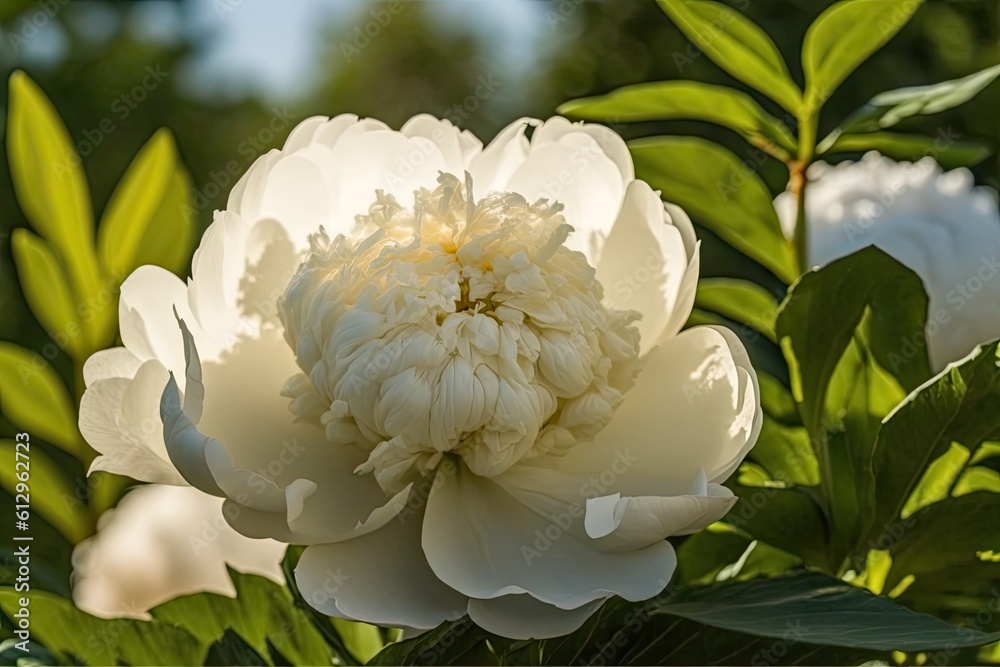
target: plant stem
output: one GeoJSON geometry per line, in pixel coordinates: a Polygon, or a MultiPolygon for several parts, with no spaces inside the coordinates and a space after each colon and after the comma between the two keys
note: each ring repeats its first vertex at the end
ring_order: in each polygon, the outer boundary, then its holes
{"type": "Polygon", "coordinates": [[[797,206],[797,212],[794,236],[794,244],[800,274],[811,269],[808,252],[808,235],[806,215],[806,193],[808,181],[806,172],[814,157],[817,137],[817,113],[807,109],[799,116],[799,143],[798,160],[789,163],[790,175],[790,188],[795,197],[797,206]]]}

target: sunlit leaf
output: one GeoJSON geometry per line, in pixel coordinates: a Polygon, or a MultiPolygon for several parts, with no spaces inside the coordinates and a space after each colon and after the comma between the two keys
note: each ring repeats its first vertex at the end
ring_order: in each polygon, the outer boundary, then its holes
{"type": "Polygon", "coordinates": [[[815,113],[833,93],[849,74],[892,38],[909,20],[913,14],[922,5],[922,0],[844,0],[827,9],[810,27],[806,34],[802,55],[803,66],[806,77],[806,107],[815,113]]]}
{"type": "Polygon", "coordinates": [[[739,160],[730,152],[708,141],[696,138],[659,137],[639,140],[630,143],[637,174],[653,187],[662,191],[663,198],[682,207],[700,223],[735,248],[774,272],[782,281],[791,282],[798,276],[792,245],[784,238],[771,197],[765,186],[749,165],[739,160]]]}
{"type": "Polygon", "coordinates": [[[76,413],[69,395],[56,373],[41,355],[7,342],[0,341],[0,411],[20,429],[79,456],[84,446],[76,425],[76,413]]]}
{"type": "Polygon", "coordinates": [[[797,150],[796,141],[784,124],[767,113],[749,95],[730,88],[691,81],[668,81],[627,86],[602,96],[574,100],[559,107],[559,113],[577,119],[610,122],[614,123],[681,119],[700,120],[731,128],[759,147],[771,142],[792,153],[797,150]]]}
{"type": "Polygon", "coordinates": [[[706,0],[658,0],[659,4],[674,22],[697,47],[712,58],[714,62],[735,77],[774,100],[794,115],[802,104],[802,92],[791,78],[780,53],[769,37],[757,26],[737,11],[723,4],[706,0]]]}
{"type": "Polygon", "coordinates": [[[915,135],[886,132],[872,132],[860,134],[844,134],[839,136],[826,147],[822,154],[876,151],[893,159],[903,161],[915,161],[927,156],[931,156],[946,169],[961,167],[969,167],[977,164],[990,155],[992,149],[986,142],[971,140],[960,140],[946,136],[933,136],[915,135]]]}

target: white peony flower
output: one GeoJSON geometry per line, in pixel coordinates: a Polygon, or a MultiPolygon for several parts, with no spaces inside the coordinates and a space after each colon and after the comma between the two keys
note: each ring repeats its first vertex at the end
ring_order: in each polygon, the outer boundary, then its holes
{"type": "MultiPolygon", "coordinates": [[[[876,246],[919,275],[929,295],[929,313],[925,344],[923,332],[915,332],[913,343],[917,348],[927,344],[932,367],[938,372],[950,362],[963,358],[977,345],[1000,337],[1000,216],[995,192],[985,187],[974,187],[973,175],[965,168],[943,173],[939,165],[929,156],[915,163],[897,162],[871,151],[858,162],[843,162],[834,167],[820,161],[809,167],[806,209],[809,262],[819,267],[870,245],[876,246]]],[[[778,196],[775,205],[787,237],[793,237],[797,202],[789,191],[778,196]]]]}
{"type": "Polygon", "coordinates": [[[209,592],[233,596],[235,591],[226,569],[227,564],[242,572],[260,575],[284,584],[281,565],[286,545],[270,540],[252,540],[234,531],[223,519],[221,500],[191,487],[156,485],[147,485],[129,492],[115,509],[101,515],[97,533],[77,546],[73,553],[73,598],[79,608],[97,616],[147,618],[149,609],[175,597],[200,592],[209,592]]]}
{"type": "Polygon", "coordinates": [[[296,582],[311,605],[332,616],[420,630],[467,614],[488,630],[511,637],[551,637],[573,631],[609,596],[643,600],[663,590],[677,563],[667,536],[694,532],[723,516],[736,499],[721,485],[756,441],[761,421],[756,377],[740,341],[726,329],[703,327],[678,334],[692,307],[698,272],[698,246],[689,219],[634,176],[630,155],[621,138],[601,126],[519,119],[485,148],[470,134],[429,116],[416,116],[397,133],[379,122],[346,115],[305,120],[283,146],[254,162],[202,239],[188,284],[155,267],[141,267],[122,286],[120,320],[124,348],[98,353],[87,364],[88,388],[81,407],[81,430],[101,454],[93,466],[154,482],[192,485],[224,500],[224,514],[241,534],[308,546],[296,570],[296,582]]]}

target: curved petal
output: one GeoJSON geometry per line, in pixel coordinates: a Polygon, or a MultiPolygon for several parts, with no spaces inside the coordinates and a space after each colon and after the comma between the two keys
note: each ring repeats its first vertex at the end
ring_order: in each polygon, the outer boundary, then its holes
{"type": "Polygon", "coordinates": [[[143,362],[125,347],[117,347],[99,351],[88,358],[83,367],[83,374],[85,386],[89,387],[99,380],[111,378],[133,378],[143,362]]]}
{"type": "Polygon", "coordinates": [[[658,195],[643,181],[632,181],[628,186],[621,211],[601,250],[596,267],[598,279],[605,289],[605,304],[617,309],[639,311],[643,317],[636,325],[640,330],[641,353],[647,352],[658,342],[668,323],[684,322],[693,304],[698,272],[698,246],[688,249],[681,226],[687,221],[686,217],[676,216],[681,225],[675,226],[658,195]]]}
{"type": "Polygon", "coordinates": [[[382,625],[430,629],[445,621],[461,618],[466,612],[467,598],[444,584],[432,572],[420,549],[420,518],[418,514],[391,521],[381,528],[359,537],[338,543],[310,546],[304,552],[295,570],[296,583],[310,605],[327,615],[382,625]]]}
{"type": "Polygon", "coordinates": [[[571,610],[560,609],[540,601],[527,594],[504,596],[488,600],[470,599],[468,609],[469,616],[480,627],[490,632],[512,639],[544,639],[562,636],[575,631],[606,601],[601,599],[571,610]]]}
{"type": "Polygon", "coordinates": [[[619,135],[609,128],[603,125],[581,121],[571,122],[561,117],[553,117],[544,122],[536,131],[532,139],[532,144],[540,144],[548,142],[563,142],[567,136],[575,134],[584,134],[595,140],[602,152],[616,164],[625,183],[634,179],[634,169],[632,159],[625,141],[619,135]]]}
{"type": "Polygon", "coordinates": [[[184,320],[193,320],[189,305],[186,285],[172,273],[158,266],[146,265],[135,270],[122,284],[119,307],[119,318],[121,337],[125,347],[142,360],[157,359],[170,371],[182,372],[184,368],[183,345],[180,331],[176,325],[173,308],[184,320]]]}
{"type": "Polygon", "coordinates": [[[423,550],[432,569],[443,582],[470,597],[488,599],[515,594],[529,593],[539,600],[563,609],[574,609],[616,594],[633,601],[646,599],[659,593],[667,584],[676,566],[676,559],[670,544],[664,541],[644,548],[626,552],[601,552],[580,541],[567,528],[573,517],[543,516],[521,503],[490,479],[474,475],[463,465],[459,464],[449,469],[439,470],[428,500],[422,538],[423,550]]]}
{"type": "Polygon", "coordinates": [[[529,142],[525,135],[526,127],[539,125],[540,121],[528,118],[522,118],[515,121],[502,130],[470,163],[469,171],[472,176],[476,196],[481,197],[491,191],[503,190],[515,170],[523,164],[528,155],[529,142]]]}
{"type": "Polygon", "coordinates": [[[466,170],[471,158],[482,150],[482,144],[476,137],[467,131],[462,131],[446,119],[438,119],[428,114],[419,114],[406,122],[399,132],[408,138],[419,137],[429,139],[435,143],[448,164],[448,172],[461,178],[466,170]]]}

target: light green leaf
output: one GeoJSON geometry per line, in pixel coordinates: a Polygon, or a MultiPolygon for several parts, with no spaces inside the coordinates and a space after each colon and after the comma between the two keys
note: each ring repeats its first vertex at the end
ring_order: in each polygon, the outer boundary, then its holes
{"type": "Polygon", "coordinates": [[[770,579],[760,578],[744,582],[724,583],[682,592],[657,606],[656,613],[666,613],[727,630],[733,630],[757,636],[788,639],[790,629],[796,630],[796,640],[804,643],[883,650],[922,651],[955,647],[980,646],[1000,639],[1000,633],[984,633],[972,629],[952,626],[932,616],[916,613],[884,597],[877,597],[864,590],[814,572],[800,571],[789,575],[770,579]]]}
{"type": "Polygon", "coordinates": [[[268,656],[268,642],[294,664],[317,665],[330,663],[332,656],[322,637],[303,612],[294,605],[292,596],[287,589],[263,577],[241,573],[229,568],[229,574],[237,592],[236,598],[206,593],[185,596],[171,600],[150,611],[154,619],[183,629],[207,645],[220,641],[227,629],[231,629],[261,656],[268,656]]]}
{"type": "Polygon", "coordinates": [[[802,59],[806,80],[806,108],[815,114],[849,74],[892,38],[908,21],[921,4],[923,0],[844,0],[827,9],[812,25],[807,32],[803,48],[802,59]]]}
{"type": "Polygon", "coordinates": [[[106,271],[121,280],[142,264],[155,264],[174,271],[181,269],[188,259],[192,234],[192,218],[182,204],[189,204],[190,190],[188,178],[179,162],[175,144],[169,130],[161,129],[155,133],[134,159],[113,194],[100,224],[98,235],[99,256],[106,271]]]}
{"type": "Polygon", "coordinates": [[[706,0],[658,0],[659,4],[674,22],[699,49],[711,57],[714,62],[733,76],[774,100],[795,115],[802,103],[802,92],[791,78],[780,52],[768,36],[757,26],[737,11],[723,4],[706,0]]]}
{"type": "Polygon", "coordinates": [[[10,101],[7,140],[11,174],[18,200],[28,219],[41,236],[54,246],[65,265],[79,300],[100,290],[101,277],[94,250],[94,224],[87,184],[69,134],[52,105],[34,82],[23,72],[18,71],[10,76],[10,101]]]}
{"type": "Polygon", "coordinates": [[[81,336],[82,332],[75,308],[73,296],[62,264],[49,244],[39,237],[24,229],[15,229],[12,234],[12,251],[19,278],[24,295],[34,315],[53,339],[68,350],[71,355],[79,359],[85,355],[87,351],[81,336]]]}
{"type": "Polygon", "coordinates": [[[773,478],[794,485],[815,486],[820,483],[818,463],[807,430],[800,426],[789,426],[771,418],[765,418],[757,443],[748,455],[768,470],[773,478]]]}
{"type": "Polygon", "coordinates": [[[767,415],[772,419],[786,425],[800,425],[801,423],[796,404],[791,394],[785,385],[773,376],[758,371],[758,381],[760,386],[762,407],[767,415]]]}
{"type": "Polygon", "coordinates": [[[685,119],[706,121],[730,128],[741,134],[752,144],[759,147],[772,143],[793,154],[797,151],[797,142],[784,124],[767,113],[748,95],[730,88],[691,81],[669,81],[625,86],[602,96],[574,100],[559,107],[559,113],[575,119],[620,123],[659,120],[685,119]]]}
{"type": "Polygon", "coordinates": [[[385,647],[378,627],[365,623],[349,621],[342,619],[332,618],[331,621],[346,646],[350,650],[351,654],[366,663],[385,647]]]}
{"type": "Polygon", "coordinates": [[[18,482],[17,473],[27,472],[31,489],[32,509],[56,529],[74,546],[94,533],[94,524],[85,502],[79,499],[72,482],[58,464],[50,458],[36,445],[25,452],[27,458],[16,458],[16,444],[14,440],[0,440],[0,455],[5,463],[0,468],[0,483],[12,496],[18,482]]]}
{"type": "Polygon", "coordinates": [[[931,156],[946,169],[974,166],[990,155],[991,147],[984,142],[972,140],[960,140],[938,136],[912,135],[888,132],[872,132],[860,134],[844,134],[839,136],[821,151],[821,155],[835,153],[877,151],[893,159],[903,161],[915,161],[927,156],[931,156]]]}
{"type": "Polygon", "coordinates": [[[695,302],[696,307],[716,313],[761,333],[771,340],[775,341],[775,333],[774,329],[777,312],[777,300],[767,290],[752,282],[725,278],[707,278],[699,281],[695,302]]]}
{"type": "Polygon", "coordinates": [[[901,517],[905,519],[924,507],[948,498],[952,488],[969,459],[970,454],[968,449],[956,443],[951,443],[949,449],[928,466],[901,511],[901,517]]]}
{"type": "Polygon", "coordinates": [[[1000,65],[997,65],[962,78],[925,86],[911,87],[888,91],[875,96],[865,105],[852,114],[838,129],[843,133],[872,132],[890,127],[909,117],[920,115],[930,115],[959,106],[970,100],[1000,76],[1000,65]]]}
{"type": "Polygon", "coordinates": [[[662,191],[664,200],[680,205],[700,223],[735,248],[769,269],[786,282],[792,282],[798,276],[792,245],[784,237],[769,193],[765,185],[749,166],[728,151],[706,140],[690,137],[661,137],[630,142],[636,173],[654,188],[662,191]]]}
{"type": "Polygon", "coordinates": [[[980,491],[985,491],[993,493],[1000,493],[1000,472],[987,467],[973,466],[965,470],[957,481],[953,490],[953,495],[957,497],[980,491]]]}
{"type": "Polygon", "coordinates": [[[779,311],[776,330],[792,374],[793,395],[801,406],[804,423],[812,434],[819,433],[831,380],[866,311],[870,313],[870,348],[876,362],[896,377],[904,388],[913,389],[931,375],[926,348],[915,348],[908,357],[902,343],[924,332],[928,301],[920,277],[876,247],[869,247],[804,275],[790,290],[779,311]]]}
{"type": "MultiPolygon", "coordinates": [[[[32,639],[39,641],[59,658],[61,664],[74,664],[105,665],[127,664],[136,665],[202,665],[208,647],[184,630],[162,622],[131,619],[101,619],[90,615],[74,607],[71,601],[41,590],[31,590],[29,604],[32,639]]],[[[20,607],[19,600],[25,594],[4,586],[0,591],[0,608],[11,619],[20,607]]]]}
{"type": "Polygon", "coordinates": [[[996,439],[1000,434],[1000,415],[995,408],[1000,402],[1000,378],[997,342],[978,348],[959,364],[950,366],[946,370],[911,393],[886,420],[878,434],[872,459],[873,474],[879,488],[872,517],[871,538],[876,540],[891,526],[897,522],[907,501],[933,460],[943,455],[954,442],[972,451],[983,441],[996,439]]]}
{"type": "Polygon", "coordinates": [[[76,414],[72,401],[60,379],[42,356],[8,342],[0,341],[0,412],[18,427],[79,457],[85,447],[76,426],[76,414]]]}

